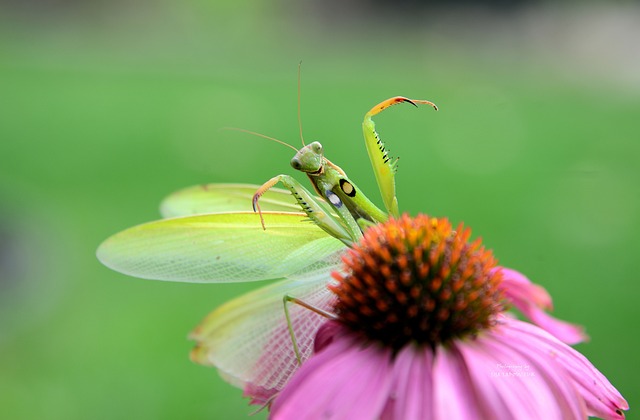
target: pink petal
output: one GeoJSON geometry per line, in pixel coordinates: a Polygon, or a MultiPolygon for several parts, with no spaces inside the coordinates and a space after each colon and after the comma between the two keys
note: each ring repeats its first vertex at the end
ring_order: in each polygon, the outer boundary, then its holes
{"type": "Polygon", "coordinates": [[[509,342],[517,343],[538,349],[557,362],[573,382],[581,396],[585,400],[588,416],[595,416],[607,419],[623,419],[625,415],[621,412],[629,408],[628,403],[603,374],[599,371],[581,354],[541,329],[523,322],[512,320],[509,327],[502,330],[505,337],[509,342]]]}
{"type": "MultiPolygon", "coordinates": [[[[472,342],[459,344],[458,346],[469,368],[470,376],[479,399],[484,407],[483,412],[485,416],[498,419],[503,418],[507,419],[521,417],[527,417],[531,418],[540,417],[543,412],[540,407],[535,404],[535,398],[532,398],[531,391],[522,380],[516,377],[502,376],[509,373],[505,368],[501,368],[507,358],[498,354],[493,354],[486,346],[472,342]]],[[[518,364],[513,358],[509,358],[509,364],[518,364]]]]}
{"type": "Polygon", "coordinates": [[[341,335],[345,333],[344,328],[340,323],[336,322],[324,322],[320,327],[315,337],[314,344],[314,352],[317,353],[321,351],[326,347],[330,345],[333,340],[337,335],[341,335]]]}
{"type": "Polygon", "coordinates": [[[516,301],[526,301],[544,309],[551,310],[553,306],[551,297],[546,290],[541,286],[533,283],[525,276],[519,272],[505,267],[498,267],[493,270],[499,270],[502,274],[502,288],[509,299],[516,301]]]}
{"type": "Polygon", "coordinates": [[[389,400],[382,419],[428,419],[433,418],[433,378],[432,373],[433,353],[430,347],[419,347],[411,344],[404,347],[397,355],[394,360],[393,375],[393,398],[389,400]]]}
{"type": "Polygon", "coordinates": [[[475,344],[481,348],[497,361],[496,369],[500,375],[491,384],[497,387],[505,398],[519,399],[520,408],[513,406],[515,416],[520,418],[571,419],[584,419],[587,413],[583,399],[571,380],[561,366],[549,355],[535,346],[535,342],[518,342],[512,339],[507,339],[503,332],[509,328],[512,323],[522,323],[522,321],[510,319],[492,331],[482,335],[475,344]]]}
{"type": "Polygon", "coordinates": [[[533,283],[522,274],[514,270],[502,267],[499,267],[502,273],[502,281],[500,286],[508,300],[528,318],[534,323],[547,331],[562,341],[568,344],[575,344],[587,340],[588,336],[584,332],[583,327],[559,320],[544,312],[544,309],[552,309],[552,303],[551,298],[546,290],[542,287],[533,283]]]}
{"type": "Polygon", "coordinates": [[[335,334],[332,344],[311,357],[296,373],[284,389],[275,399],[271,411],[271,419],[301,419],[326,418],[330,417],[335,419],[378,418],[389,397],[392,380],[392,356],[391,351],[372,344],[364,347],[359,341],[343,334],[335,334]]]}
{"type": "Polygon", "coordinates": [[[557,319],[532,305],[530,305],[523,307],[519,307],[523,314],[529,318],[532,322],[565,343],[572,345],[588,340],[590,338],[584,332],[584,328],[580,326],[557,319]]]}
{"type": "Polygon", "coordinates": [[[474,392],[468,370],[460,353],[452,345],[449,349],[439,345],[436,352],[433,370],[434,400],[434,419],[440,420],[453,419],[474,419],[483,418],[480,409],[480,405],[474,392]]]}

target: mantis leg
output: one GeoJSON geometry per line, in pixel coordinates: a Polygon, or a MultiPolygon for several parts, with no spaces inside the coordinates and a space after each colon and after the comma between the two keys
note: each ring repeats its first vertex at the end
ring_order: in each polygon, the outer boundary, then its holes
{"type": "Polygon", "coordinates": [[[392,161],[384,144],[380,139],[375,129],[375,124],[372,119],[373,116],[388,108],[393,105],[404,102],[409,103],[417,107],[417,104],[426,104],[431,106],[437,110],[437,106],[430,101],[422,100],[414,100],[398,96],[386,100],[373,107],[370,111],[365,114],[363,125],[363,131],[367,150],[385,206],[390,215],[397,218],[399,215],[398,205],[395,188],[395,176],[397,159],[392,161]]]}
{"type": "MultiPolygon", "coordinates": [[[[306,215],[317,225],[331,235],[348,245],[350,245],[361,237],[362,233],[355,223],[356,229],[349,225],[345,226],[326,203],[314,197],[305,187],[292,177],[288,175],[278,175],[268,181],[257,190],[253,198],[253,210],[259,213],[263,229],[266,229],[259,204],[259,198],[268,190],[279,182],[283,184],[285,188],[289,189],[296,200],[306,215]]],[[[342,213],[339,218],[343,218],[342,213]]]]}
{"type": "Polygon", "coordinates": [[[295,334],[291,320],[289,310],[287,304],[290,302],[297,304],[318,314],[328,319],[333,320],[337,319],[336,315],[323,310],[307,303],[299,299],[289,295],[285,295],[283,298],[284,310],[288,329],[298,364],[301,365],[302,363],[301,357],[295,334]]]}

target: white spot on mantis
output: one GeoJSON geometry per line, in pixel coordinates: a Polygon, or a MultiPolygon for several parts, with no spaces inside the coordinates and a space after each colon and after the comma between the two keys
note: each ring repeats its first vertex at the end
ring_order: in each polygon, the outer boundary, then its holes
{"type": "Polygon", "coordinates": [[[332,205],[337,208],[340,208],[342,205],[343,204],[341,200],[336,194],[331,191],[327,191],[327,197],[332,205]]]}

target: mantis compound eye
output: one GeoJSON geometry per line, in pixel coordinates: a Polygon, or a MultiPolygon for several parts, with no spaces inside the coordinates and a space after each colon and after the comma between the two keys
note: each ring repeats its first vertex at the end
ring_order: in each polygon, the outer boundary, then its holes
{"type": "Polygon", "coordinates": [[[302,168],[302,164],[301,163],[298,159],[294,157],[291,161],[290,163],[293,168],[297,170],[299,170],[302,168]]]}
{"type": "Polygon", "coordinates": [[[323,152],[323,148],[320,142],[314,142],[311,144],[313,151],[317,154],[322,154],[323,152]]]}

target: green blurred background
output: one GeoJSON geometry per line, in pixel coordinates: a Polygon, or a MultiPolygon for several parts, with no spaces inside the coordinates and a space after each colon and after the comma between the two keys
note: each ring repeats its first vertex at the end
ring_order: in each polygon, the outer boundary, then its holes
{"type": "Polygon", "coordinates": [[[158,204],[165,195],[182,187],[209,182],[262,182],[279,173],[293,174],[290,149],[240,133],[220,130],[226,126],[242,127],[298,144],[296,91],[298,62],[302,59],[302,115],[306,140],[322,140],[327,155],[377,200],[375,184],[363,144],[360,125],[366,110],[394,94],[434,100],[442,111],[397,107],[377,117],[379,131],[394,155],[401,157],[397,183],[401,209],[413,213],[424,212],[465,222],[492,247],[503,265],[516,268],[547,288],[555,299],[556,316],[585,325],[592,341],[577,347],[617,386],[633,407],[640,397],[637,360],[639,311],[638,250],[640,195],[640,10],[637,3],[565,3],[561,6],[535,2],[480,4],[473,2],[436,3],[364,1],[248,2],[177,1],[95,2],[0,1],[0,417],[16,419],[145,418],[244,418],[253,410],[238,390],[223,382],[213,370],[190,363],[186,335],[212,308],[258,285],[192,285],[138,280],[110,271],[95,260],[96,246],[118,230],[158,218],[158,204]]]}

